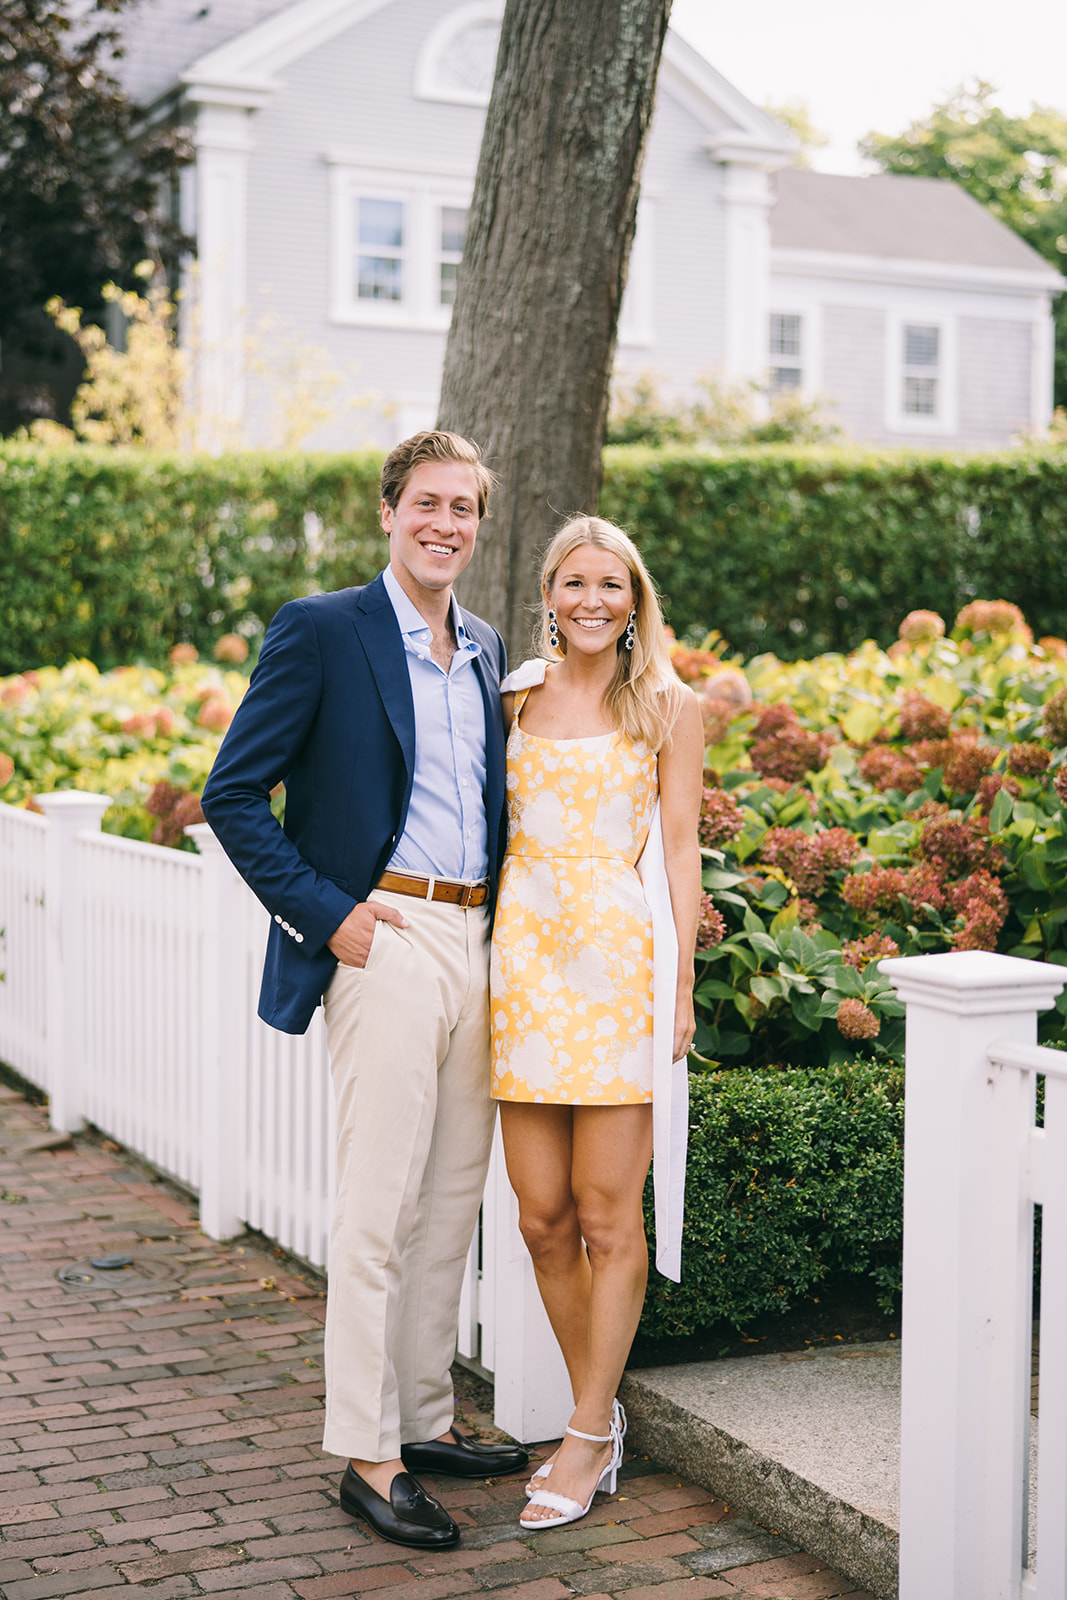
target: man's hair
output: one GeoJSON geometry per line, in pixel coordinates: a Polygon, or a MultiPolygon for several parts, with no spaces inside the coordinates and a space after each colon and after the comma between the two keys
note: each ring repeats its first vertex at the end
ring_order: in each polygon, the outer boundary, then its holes
{"type": "Polygon", "coordinates": [[[478,488],[479,518],[486,514],[490,492],[497,482],[496,475],[484,465],[479,446],[458,434],[441,430],[419,432],[395,446],[383,463],[381,478],[381,498],[394,510],[414,471],[422,465],[433,462],[456,462],[470,466],[474,471],[478,488]]]}

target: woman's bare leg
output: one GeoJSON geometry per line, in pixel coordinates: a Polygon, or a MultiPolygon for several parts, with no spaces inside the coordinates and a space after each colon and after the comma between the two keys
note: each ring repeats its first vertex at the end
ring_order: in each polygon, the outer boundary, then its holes
{"type": "MultiPolygon", "coordinates": [[[[611,1407],[641,1312],[647,1276],[647,1254],[641,1201],[653,1144],[651,1106],[568,1108],[510,1104],[501,1108],[508,1170],[519,1200],[520,1226],[532,1256],[540,1292],[568,1368],[576,1401],[571,1425],[585,1433],[604,1435],[609,1431],[611,1407]]],[[[584,1505],[610,1457],[610,1447],[567,1435],[553,1460],[552,1490],[584,1505]]],[[[552,1520],[557,1514],[548,1507],[534,1507],[525,1518],[552,1520]]]]}
{"type": "MultiPolygon", "coordinates": [[[[571,1108],[502,1101],[499,1108],[508,1177],[518,1201],[520,1229],[530,1250],[539,1292],[565,1361],[575,1402],[584,1384],[589,1343],[588,1320],[591,1272],[578,1225],[577,1208],[571,1188],[573,1112],[571,1108]]],[[[544,1480],[538,1471],[528,1480],[527,1489],[541,1488],[544,1480]]]]}

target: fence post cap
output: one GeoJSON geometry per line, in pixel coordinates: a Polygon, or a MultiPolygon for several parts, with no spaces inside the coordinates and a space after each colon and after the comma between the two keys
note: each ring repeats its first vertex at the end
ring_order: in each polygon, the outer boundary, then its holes
{"type": "Polygon", "coordinates": [[[901,998],[937,1009],[972,1015],[1049,1009],[1067,982],[1067,967],[984,951],[956,951],[885,959],[878,962],[878,970],[888,977],[901,998]]]}
{"type": "Polygon", "coordinates": [[[205,821],[186,826],[182,831],[194,841],[198,851],[202,854],[213,849],[221,853],[223,848],[209,823],[205,821]]]}
{"type": "Polygon", "coordinates": [[[102,815],[114,802],[111,797],[77,789],[67,789],[48,792],[34,796],[35,803],[46,814],[57,814],[65,812],[81,812],[87,816],[98,813],[102,815]]]}

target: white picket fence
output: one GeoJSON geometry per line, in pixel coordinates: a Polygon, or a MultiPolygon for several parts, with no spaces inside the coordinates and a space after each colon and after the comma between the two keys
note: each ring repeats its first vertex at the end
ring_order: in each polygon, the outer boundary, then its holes
{"type": "MultiPolygon", "coordinates": [[[[318,1267],[327,1267],[334,1177],[333,1103],[321,1010],[304,1037],[285,1036],[261,1023],[255,1013],[269,918],[233,869],[207,823],[191,828],[198,855],[100,833],[108,798],[72,790],[39,796],[43,816],[0,804],[0,1057],[49,1095],[52,1126],[74,1131],[87,1120],[199,1195],[201,1227],[213,1238],[230,1238],[248,1224],[318,1267]]],[[[517,1438],[542,1439],[559,1435],[571,1410],[566,1372],[537,1295],[530,1261],[518,1233],[515,1205],[497,1148],[465,1280],[458,1350],[494,1375],[497,1423],[517,1438]]]]}
{"type": "MultiPolygon", "coordinates": [[[[973,951],[883,962],[907,1007],[907,1054],[900,1600],[1066,1600],[1067,1579],[1067,1054],[1036,1046],[1036,1020],[1067,983],[1067,969],[973,951]],[[1042,1206],[1041,1350],[1036,1567],[1027,1566],[1033,1215],[1042,1206]],[[1044,1118],[1035,1115],[1037,1083],[1044,1079],[1044,1118]]],[[[233,870],[206,824],[192,829],[200,854],[178,852],[100,834],[106,798],[72,791],[40,797],[44,817],[0,804],[0,1057],[48,1093],[53,1126],[76,1130],[85,1118],[200,1194],[201,1225],[212,1237],[227,1238],[248,1223],[315,1264],[326,1265],[333,1176],[332,1100],[321,1016],[303,1038],[284,1037],[258,1022],[254,1009],[268,918],[233,870]]],[[[469,1262],[458,1349],[494,1374],[498,1424],[520,1439],[557,1437],[570,1410],[565,1373],[539,1301],[498,1148],[487,1184],[480,1235],[469,1262]]]]}
{"type": "Polygon", "coordinates": [[[907,1004],[899,1600],[1064,1600],[1067,1595],[1067,1053],[1036,1046],[1037,1013],[1051,1006],[1067,980],[1067,969],[978,951],[887,960],[880,965],[907,1004]],[[1028,1565],[1034,1204],[1042,1206],[1036,1567],[1028,1565]],[[1037,1080],[1044,1079],[1043,1124],[1036,1117],[1037,1080]]]}

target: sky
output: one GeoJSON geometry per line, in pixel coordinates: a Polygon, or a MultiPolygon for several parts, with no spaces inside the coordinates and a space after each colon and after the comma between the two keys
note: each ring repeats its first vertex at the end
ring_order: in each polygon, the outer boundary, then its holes
{"type": "Polygon", "coordinates": [[[996,102],[1012,113],[1026,115],[1034,101],[1067,114],[1067,0],[1025,0],[1015,8],[999,0],[809,0],[732,0],[673,0],[671,25],[738,89],[757,104],[805,100],[814,126],[831,137],[831,145],[812,153],[812,166],[827,172],[854,173],[866,170],[855,150],[857,140],[872,129],[894,135],[946,97],[964,78],[983,77],[1000,90],[996,102]]]}

